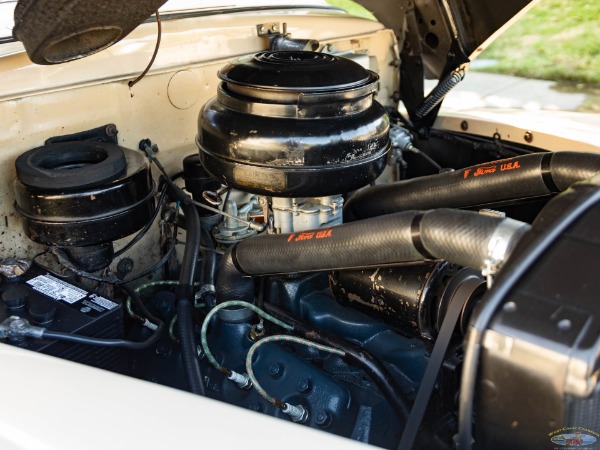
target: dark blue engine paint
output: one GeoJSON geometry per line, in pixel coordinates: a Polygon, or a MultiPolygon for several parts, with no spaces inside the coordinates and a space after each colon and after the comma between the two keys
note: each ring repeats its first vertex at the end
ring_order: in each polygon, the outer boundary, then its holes
{"type": "MultiPolygon", "coordinates": [[[[253,365],[256,374],[263,387],[271,394],[285,402],[303,405],[309,413],[307,425],[374,445],[391,448],[397,444],[402,428],[395,414],[372,380],[361,370],[347,364],[339,357],[302,346],[286,344],[269,344],[259,350],[253,365]]],[[[382,361],[409,397],[413,397],[427,363],[425,343],[401,336],[385,325],[363,314],[341,306],[330,296],[325,275],[317,274],[294,279],[270,278],[266,288],[266,299],[316,327],[343,337],[359,345],[382,361]]],[[[252,342],[248,336],[255,319],[248,323],[228,323],[216,317],[209,330],[209,346],[219,361],[225,366],[239,372],[244,372],[245,356],[252,342]]],[[[253,390],[244,391],[223,377],[217,370],[204,364],[203,368],[207,381],[208,395],[233,404],[290,420],[253,390]]],[[[269,330],[269,334],[280,332],[274,327],[269,330]]]]}
{"type": "MultiPolygon", "coordinates": [[[[267,392],[285,402],[302,405],[310,414],[306,425],[374,445],[387,448],[395,448],[402,432],[402,425],[374,382],[360,369],[344,362],[340,357],[298,345],[273,343],[265,345],[257,352],[253,366],[256,375],[267,392]]],[[[318,328],[340,336],[360,346],[382,361],[410,399],[414,397],[428,360],[426,346],[422,341],[402,336],[380,322],[337,303],[329,292],[326,274],[315,274],[294,278],[275,277],[269,279],[265,287],[265,300],[274,304],[318,328]]],[[[222,365],[240,373],[245,373],[245,357],[253,342],[249,337],[251,326],[257,322],[256,316],[246,322],[234,323],[224,321],[216,314],[209,328],[208,341],[211,351],[222,365]]],[[[285,414],[262,398],[254,389],[243,390],[227,379],[209,363],[206,357],[202,355],[201,362],[207,396],[241,407],[289,420],[285,414]]],[[[166,338],[153,350],[138,358],[134,372],[141,378],[184,389],[178,347],[166,338]]],[[[154,296],[149,306],[167,319],[174,311],[161,311],[165,298],[172,295],[164,292],[154,296]]],[[[282,331],[266,322],[268,334],[276,334],[282,331]]]]}

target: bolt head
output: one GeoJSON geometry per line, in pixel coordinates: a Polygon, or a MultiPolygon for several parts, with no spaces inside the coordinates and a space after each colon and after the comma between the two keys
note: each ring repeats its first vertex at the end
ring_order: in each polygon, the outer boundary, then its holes
{"type": "Polygon", "coordinates": [[[308,379],[301,379],[298,383],[298,389],[300,393],[305,394],[305,395],[310,393],[312,389],[312,382],[308,379]]]}
{"type": "Polygon", "coordinates": [[[562,319],[557,323],[557,327],[559,331],[564,331],[564,332],[568,331],[572,328],[572,324],[571,320],[567,319],[562,319]]]}
{"type": "Polygon", "coordinates": [[[315,417],[315,422],[318,426],[322,427],[326,427],[330,424],[332,419],[331,416],[328,412],[324,411],[319,411],[315,417]]]}
{"type": "Polygon", "coordinates": [[[276,363],[272,363],[269,368],[269,373],[272,377],[276,379],[281,377],[283,370],[282,366],[280,364],[276,363]]]}

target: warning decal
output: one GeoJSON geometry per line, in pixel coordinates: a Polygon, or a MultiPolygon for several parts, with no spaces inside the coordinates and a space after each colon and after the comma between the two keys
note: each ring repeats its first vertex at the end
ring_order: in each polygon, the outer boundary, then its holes
{"type": "Polygon", "coordinates": [[[40,275],[26,282],[35,290],[43,294],[56,300],[60,300],[70,304],[72,304],[82,299],[88,295],[86,291],[70,284],[50,275],[40,275]]]}

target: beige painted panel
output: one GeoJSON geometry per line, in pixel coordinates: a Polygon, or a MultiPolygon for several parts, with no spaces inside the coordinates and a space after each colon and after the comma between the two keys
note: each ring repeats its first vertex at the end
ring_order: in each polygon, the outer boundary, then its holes
{"type": "MultiPolygon", "coordinates": [[[[368,52],[372,68],[378,70],[381,78],[379,100],[387,105],[392,104],[393,83],[397,78],[397,68],[389,64],[397,55],[393,33],[375,22],[322,11],[306,11],[301,15],[279,11],[276,15],[271,12],[235,14],[164,22],[162,44],[155,64],[149,74],[130,90],[127,82],[142,71],[150,58],[155,42],[155,24],[146,24],[132,33],[131,38],[101,53],[69,64],[54,66],[34,66],[23,53],[0,58],[0,170],[3,175],[0,179],[0,258],[11,256],[32,256],[41,249],[23,235],[19,218],[13,211],[14,160],[23,152],[40,145],[50,136],[73,133],[111,123],[117,124],[120,145],[136,149],[141,138],[149,138],[161,148],[159,157],[170,173],[180,172],[183,157],[198,151],[195,145],[198,114],[203,104],[216,94],[218,82],[217,71],[233,58],[266,49],[267,40],[257,36],[256,24],[272,22],[288,22],[288,30],[295,38],[314,38],[341,51],[368,52]]],[[[148,267],[158,259],[157,226],[128,256],[134,259],[136,272],[148,267]]]]}
{"type": "Polygon", "coordinates": [[[138,450],[237,449],[256,449],[279,448],[290,450],[317,449],[341,450],[364,449],[364,444],[290,422],[170,388],[97,369],[0,343],[0,364],[3,384],[2,399],[4,407],[0,413],[0,449],[5,450],[138,450]]]}
{"type": "Polygon", "coordinates": [[[526,111],[511,110],[510,112],[503,111],[487,110],[483,111],[474,111],[470,114],[442,112],[434,123],[437,128],[489,137],[499,136],[502,140],[533,146],[550,151],[569,151],[600,152],[600,142],[597,131],[600,119],[592,115],[578,113],[538,111],[534,113],[526,111]]]}

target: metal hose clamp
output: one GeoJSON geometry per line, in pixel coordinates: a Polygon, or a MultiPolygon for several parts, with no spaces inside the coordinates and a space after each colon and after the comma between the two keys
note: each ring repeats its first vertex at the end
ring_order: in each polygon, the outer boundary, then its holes
{"type": "Polygon", "coordinates": [[[488,247],[487,258],[483,261],[482,275],[486,277],[488,290],[493,285],[493,278],[510,254],[514,246],[518,241],[526,230],[529,229],[529,225],[513,219],[508,218],[501,221],[494,231],[488,242],[488,247]]]}

